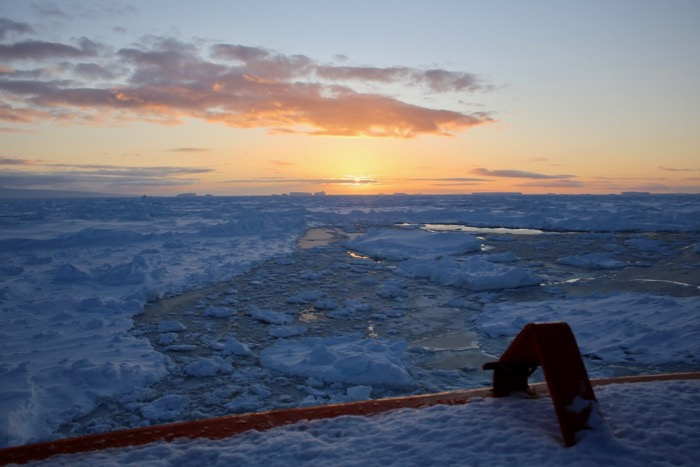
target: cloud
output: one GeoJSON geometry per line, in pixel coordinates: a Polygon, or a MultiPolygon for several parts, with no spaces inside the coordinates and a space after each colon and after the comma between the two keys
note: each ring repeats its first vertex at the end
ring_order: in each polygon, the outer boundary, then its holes
{"type": "Polygon", "coordinates": [[[675,193],[679,193],[700,194],[700,187],[697,185],[679,185],[681,184],[668,185],[661,183],[654,183],[650,182],[640,184],[633,187],[626,187],[624,191],[635,191],[657,193],[667,193],[671,194],[675,193]]]}
{"type": "Polygon", "coordinates": [[[406,179],[409,181],[426,181],[447,182],[480,182],[489,181],[491,180],[480,178],[473,178],[453,177],[448,178],[416,178],[406,179]]]}
{"type": "MultiPolygon", "coordinates": [[[[208,168],[186,167],[121,167],[108,165],[88,164],[83,165],[65,164],[47,164],[32,171],[9,170],[0,172],[0,186],[11,188],[74,189],[86,189],[92,191],[98,190],[127,191],[132,188],[137,189],[152,187],[185,186],[193,184],[200,180],[194,176],[214,171],[208,168]]],[[[20,165],[32,165],[30,164],[16,164],[20,165]]]]}
{"type": "Polygon", "coordinates": [[[33,122],[39,120],[54,118],[59,118],[58,113],[51,113],[35,109],[15,106],[9,103],[4,103],[0,101],[0,119],[8,122],[21,124],[33,122]]]}
{"type": "Polygon", "coordinates": [[[586,186],[585,184],[579,181],[575,180],[566,180],[561,179],[557,180],[547,180],[527,182],[520,183],[514,185],[521,187],[529,187],[552,188],[580,188],[586,186]]]}
{"type": "Polygon", "coordinates": [[[472,181],[472,182],[467,181],[464,181],[460,182],[436,182],[432,184],[432,186],[441,187],[461,187],[473,185],[479,185],[483,182],[472,181]]]}
{"type": "Polygon", "coordinates": [[[10,44],[0,44],[0,59],[11,61],[29,59],[36,60],[62,58],[78,58],[93,57],[97,55],[100,45],[86,38],[81,38],[76,45],[71,45],[55,42],[50,42],[31,40],[10,44]]]}
{"type": "Polygon", "coordinates": [[[120,2],[80,2],[79,8],[71,14],[66,13],[65,11],[60,9],[54,4],[42,4],[32,3],[31,5],[38,15],[54,20],[63,22],[78,17],[90,20],[101,17],[116,18],[133,15],[138,9],[133,6],[120,4],[120,2]]]}
{"type": "Polygon", "coordinates": [[[476,168],[471,172],[480,175],[494,177],[514,178],[537,179],[563,179],[574,178],[574,175],[564,174],[553,175],[543,174],[526,171],[509,169],[501,170],[491,170],[484,168],[476,168]]]}
{"type": "Polygon", "coordinates": [[[189,153],[196,153],[207,152],[211,149],[206,148],[186,147],[182,147],[178,148],[171,148],[166,150],[170,152],[189,153]]]}
{"type": "Polygon", "coordinates": [[[661,166],[657,167],[662,171],[681,172],[691,172],[700,171],[700,169],[684,168],[676,168],[661,166]]]}
{"type": "MultiPolygon", "coordinates": [[[[18,128],[10,127],[0,127],[0,133],[33,133],[37,131],[35,130],[18,128]]],[[[2,113],[2,108],[0,105],[0,113],[2,113]]]]}
{"type": "Polygon", "coordinates": [[[63,173],[89,174],[102,176],[131,177],[159,177],[164,176],[187,175],[212,172],[215,170],[208,168],[186,167],[160,166],[146,167],[127,167],[109,165],[87,164],[78,165],[72,164],[47,164],[48,167],[61,168],[72,168],[76,172],[65,172],[63,173]]]}
{"type": "Polygon", "coordinates": [[[0,18],[0,40],[2,40],[11,33],[26,34],[33,32],[33,28],[29,24],[16,22],[12,20],[5,18],[0,18]]]}
{"type": "Polygon", "coordinates": [[[195,178],[134,177],[106,178],[101,176],[72,173],[36,173],[17,172],[0,174],[0,185],[12,188],[31,188],[54,189],[88,189],[93,190],[97,189],[121,191],[128,188],[133,188],[179,186],[187,186],[200,181],[195,178]]]}
{"type": "Polygon", "coordinates": [[[23,159],[19,159],[7,158],[0,157],[0,165],[30,165],[34,164],[30,161],[28,161],[23,159]]]}
{"type": "Polygon", "coordinates": [[[104,66],[94,63],[78,63],[74,64],[70,63],[65,63],[64,66],[66,70],[71,70],[75,74],[85,79],[93,80],[104,79],[113,79],[119,75],[113,70],[104,66]]]}
{"type": "Polygon", "coordinates": [[[599,176],[595,176],[592,178],[599,180],[615,182],[621,181],[638,180],[642,181],[653,180],[667,180],[667,177],[619,177],[599,176]]]}
{"type": "Polygon", "coordinates": [[[405,67],[391,67],[387,68],[371,67],[331,66],[321,66],[316,68],[316,74],[322,78],[341,81],[354,80],[384,83],[390,83],[400,81],[405,81],[411,84],[424,85],[433,92],[466,91],[475,91],[482,90],[486,88],[475,74],[454,72],[440,69],[418,70],[405,67]]]}
{"type": "Polygon", "coordinates": [[[376,180],[371,178],[297,178],[272,177],[259,177],[261,178],[227,180],[225,183],[236,184],[289,184],[334,185],[372,185],[380,183],[376,180]]]}
{"type": "Polygon", "coordinates": [[[141,39],[139,43],[116,51],[86,38],[79,39],[75,44],[31,40],[10,44],[0,44],[0,57],[10,61],[31,60],[40,64],[31,69],[15,68],[0,74],[0,119],[19,123],[53,119],[70,120],[81,123],[102,124],[111,120],[122,123],[132,120],[143,120],[164,124],[178,124],[185,118],[194,118],[238,128],[267,128],[273,132],[317,135],[413,138],[422,134],[449,135],[493,121],[488,112],[468,113],[419,105],[395,97],[395,86],[418,86],[424,88],[424,94],[473,92],[490,89],[475,74],[437,69],[424,70],[405,67],[359,67],[321,64],[304,55],[286,55],[269,49],[232,44],[217,44],[207,47],[166,37],[149,36],[141,39]],[[362,85],[382,88],[383,92],[361,92],[362,85]],[[56,59],[63,60],[57,68],[56,59]]]}
{"type": "Polygon", "coordinates": [[[42,16],[43,16],[60,20],[65,20],[70,18],[69,15],[52,4],[48,5],[44,4],[32,4],[32,7],[42,16]]]}

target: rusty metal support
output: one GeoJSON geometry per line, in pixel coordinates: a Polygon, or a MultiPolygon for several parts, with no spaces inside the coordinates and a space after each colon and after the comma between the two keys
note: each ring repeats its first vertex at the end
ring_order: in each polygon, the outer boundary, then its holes
{"type": "Polygon", "coordinates": [[[542,367],[545,378],[554,406],[566,447],[573,446],[576,442],[575,434],[588,426],[588,419],[597,402],[577,344],[573,333],[568,324],[561,322],[557,323],[528,323],[521,331],[498,361],[485,364],[484,369],[493,370],[493,392],[495,396],[505,396],[515,391],[528,391],[528,378],[538,366],[542,367]]]}

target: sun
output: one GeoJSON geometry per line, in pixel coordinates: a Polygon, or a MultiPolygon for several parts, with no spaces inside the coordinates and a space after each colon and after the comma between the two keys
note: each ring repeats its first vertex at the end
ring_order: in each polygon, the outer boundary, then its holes
{"type": "Polygon", "coordinates": [[[350,186],[355,187],[364,187],[372,185],[376,183],[374,177],[363,175],[346,175],[344,178],[350,186]]]}

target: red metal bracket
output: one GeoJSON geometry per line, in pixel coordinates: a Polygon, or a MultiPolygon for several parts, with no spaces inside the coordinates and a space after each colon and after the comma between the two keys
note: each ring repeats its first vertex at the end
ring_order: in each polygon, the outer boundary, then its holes
{"type": "Polygon", "coordinates": [[[528,391],[528,378],[538,366],[542,367],[546,381],[558,419],[565,446],[573,446],[576,442],[575,433],[588,427],[588,420],[596,401],[594,393],[572,330],[567,323],[528,323],[521,331],[498,361],[485,364],[482,368],[494,371],[493,382],[493,392],[495,396],[505,396],[514,391],[528,391]]]}

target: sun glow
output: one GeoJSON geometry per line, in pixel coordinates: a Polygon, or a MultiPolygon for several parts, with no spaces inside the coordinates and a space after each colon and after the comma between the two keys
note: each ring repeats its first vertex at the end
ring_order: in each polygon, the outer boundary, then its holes
{"type": "Polygon", "coordinates": [[[342,178],[348,181],[348,184],[353,187],[364,187],[372,185],[376,183],[376,181],[374,177],[363,175],[347,175],[342,178]]]}

